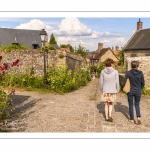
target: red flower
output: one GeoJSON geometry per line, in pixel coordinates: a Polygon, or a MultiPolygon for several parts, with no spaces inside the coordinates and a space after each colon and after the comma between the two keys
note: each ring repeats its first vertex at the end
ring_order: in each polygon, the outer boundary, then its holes
{"type": "Polygon", "coordinates": [[[12,106],[12,105],[11,101],[9,104],[8,102],[8,106],[12,106]]]}
{"type": "Polygon", "coordinates": [[[6,63],[4,63],[4,67],[3,65],[4,69],[8,70],[6,69],[8,69],[8,64],[6,63]]]}
{"type": "Polygon", "coordinates": [[[0,56],[0,62],[2,60],[2,56],[0,56]]]}
{"type": "Polygon", "coordinates": [[[19,60],[18,58],[16,61],[12,63],[12,68],[14,66],[18,66],[19,60]]]}

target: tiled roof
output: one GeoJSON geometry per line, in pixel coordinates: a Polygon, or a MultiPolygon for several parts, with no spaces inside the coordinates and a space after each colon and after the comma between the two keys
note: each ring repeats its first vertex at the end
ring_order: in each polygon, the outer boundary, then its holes
{"type": "Polygon", "coordinates": [[[39,46],[40,47],[42,46],[41,39],[39,33],[40,35],[41,30],[34,30],[18,29],[4,28],[0,28],[0,44],[5,45],[11,44],[12,43],[16,43],[16,42],[20,44],[21,45],[27,45],[31,48],[33,48],[32,44],[36,42],[39,46]]]}
{"type": "Polygon", "coordinates": [[[134,36],[130,38],[129,42],[127,44],[124,48],[124,50],[139,50],[150,49],[150,28],[148,29],[143,29],[136,32],[134,36]]]}
{"type": "Polygon", "coordinates": [[[65,51],[69,53],[70,53],[70,50],[67,48],[61,48],[61,50],[65,51]]]}
{"type": "Polygon", "coordinates": [[[119,50],[115,50],[112,52],[116,55],[119,55],[119,50]]]}
{"type": "Polygon", "coordinates": [[[60,48],[57,44],[51,44],[49,45],[57,49],[61,49],[60,48]]]}

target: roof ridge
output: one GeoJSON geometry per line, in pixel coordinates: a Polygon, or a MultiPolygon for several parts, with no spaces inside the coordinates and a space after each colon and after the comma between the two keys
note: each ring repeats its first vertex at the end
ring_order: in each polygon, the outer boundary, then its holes
{"type": "Polygon", "coordinates": [[[28,29],[21,29],[13,28],[9,28],[5,27],[5,28],[0,27],[0,29],[5,29],[18,30],[22,30],[35,31],[42,31],[39,29],[40,30],[28,29]]]}
{"type": "Polygon", "coordinates": [[[124,50],[126,46],[127,48],[127,46],[132,39],[135,35],[135,34],[140,31],[136,30],[135,32],[128,41],[124,46],[124,50]]]}

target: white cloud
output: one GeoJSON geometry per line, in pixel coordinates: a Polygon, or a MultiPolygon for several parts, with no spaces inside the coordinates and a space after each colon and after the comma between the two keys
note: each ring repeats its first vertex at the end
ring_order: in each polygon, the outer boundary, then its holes
{"type": "Polygon", "coordinates": [[[73,46],[78,46],[79,44],[83,44],[85,43],[81,40],[77,38],[68,37],[64,37],[60,36],[56,38],[56,40],[59,45],[62,44],[71,44],[73,46]]]}
{"type": "Polygon", "coordinates": [[[101,41],[98,43],[103,43],[104,46],[105,43],[109,43],[111,41],[105,40],[101,41]]]}
{"type": "Polygon", "coordinates": [[[125,38],[121,37],[119,38],[118,39],[117,37],[116,42],[123,43],[125,42],[125,38]]]}
{"type": "Polygon", "coordinates": [[[84,24],[80,22],[78,18],[64,18],[66,19],[62,19],[62,20],[59,26],[58,25],[58,30],[53,30],[53,33],[56,35],[69,35],[80,36],[83,35],[81,36],[90,35],[92,34],[92,30],[89,28],[84,24]]]}
{"type": "Polygon", "coordinates": [[[49,32],[51,29],[52,31],[52,27],[48,25],[47,25],[43,22],[42,21],[37,19],[34,19],[29,22],[20,24],[20,25],[15,28],[18,29],[26,29],[39,30],[44,29],[49,32]]]}
{"type": "Polygon", "coordinates": [[[94,30],[91,36],[90,37],[90,38],[94,38],[107,37],[119,37],[121,35],[119,34],[113,33],[107,32],[109,31],[103,32],[96,31],[94,30]]]}

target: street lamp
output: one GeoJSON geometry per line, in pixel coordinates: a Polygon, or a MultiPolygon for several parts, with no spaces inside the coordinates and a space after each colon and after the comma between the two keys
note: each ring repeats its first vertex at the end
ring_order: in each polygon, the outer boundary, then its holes
{"type": "Polygon", "coordinates": [[[41,40],[43,44],[42,43],[43,51],[44,65],[44,88],[46,88],[47,82],[46,69],[46,64],[45,51],[45,43],[47,40],[47,34],[45,30],[43,28],[40,33],[41,40]]]}

